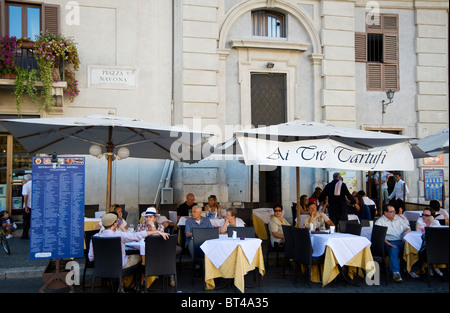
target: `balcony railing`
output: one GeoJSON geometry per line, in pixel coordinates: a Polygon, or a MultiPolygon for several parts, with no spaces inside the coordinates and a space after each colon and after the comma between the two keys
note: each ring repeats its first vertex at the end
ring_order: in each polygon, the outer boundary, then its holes
{"type": "MultiPolygon", "coordinates": [[[[16,54],[15,62],[16,66],[25,69],[30,70],[34,69],[38,70],[37,62],[33,52],[33,48],[21,48],[16,54]]],[[[60,58],[58,66],[60,74],[60,81],[65,81],[65,60],[62,58],[60,58]]]]}

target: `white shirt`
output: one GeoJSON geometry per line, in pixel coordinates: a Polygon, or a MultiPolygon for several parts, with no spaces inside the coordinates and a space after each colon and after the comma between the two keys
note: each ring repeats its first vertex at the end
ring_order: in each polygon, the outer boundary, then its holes
{"type": "MultiPolygon", "coordinates": [[[[93,236],[98,237],[121,237],[122,257],[122,266],[126,265],[128,257],[125,250],[125,243],[135,241],[139,241],[147,236],[147,231],[135,232],[130,233],[118,231],[115,232],[110,229],[106,229],[102,232],[93,236]]],[[[94,261],[94,255],[93,246],[91,240],[89,250],[88,257],[90,261],[94,261]]]]}
{"type": "MultiPolygon", "coordinates": [[[[419,218],[416,223],[416,225],[418,225],[420,229],[424,229],[426,226],[425,222],[423,221],[423,217],[419,217],[419,218]]],[[[440,224],[437,220],[433,220],[433,221],[430,225],[430,227],[439,227],[440,225],[440,224]]],[[[420,230],[415,229],[418,231],[420,230]]]]}
{"type": "Polygon", "coordinates": [[[401,240],[402,240],[402,236],[404,232],[407,228],[410,228],[409,223],[397,215],[396,214],[394,218],[392,221],[387,218],[384,215],[378,219],[375,223],[375,225],[388,227],[386,235],[386,240],[390,241],[401,240]]]}
{"type": "Polygon", "coordinates": [[[27,203],[24,203],[23,206],[24,209],[26,205],[29,208],[31,208],[31,202],[32,186],[32,182],[31,180],[29,181],[23,185],[22,190],[22,194],[23,196],[28,195],[27,203]]]}
{"type": "Polygon", "coordinates": [[[409,194],[409,190],[407,186],[403,180],[400,180],[395,184],[393,192],[390,194],[388,198],[391,200],[393,199],[395,200],[399,199],[406,202],[407,200],[407,195],[409,194]],[[406,195],[403,198],[403,186],[405,186],[406,195]]]}

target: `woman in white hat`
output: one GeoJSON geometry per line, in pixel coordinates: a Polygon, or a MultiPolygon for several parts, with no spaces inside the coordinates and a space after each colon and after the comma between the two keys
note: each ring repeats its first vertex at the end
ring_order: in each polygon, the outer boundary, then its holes
{"type": "Polygon", "coordinates": [[[157,213],[156,208],[152,207],[150,207],[146,209],[147,210],[140,215],[144,217],[144,221],[137,226],[136,228],[136,232],[145,230],[154,231],[160,231],[164,232],[164,227],[163,225],[158,223],[157,221],[158,217],[157,213]]]}

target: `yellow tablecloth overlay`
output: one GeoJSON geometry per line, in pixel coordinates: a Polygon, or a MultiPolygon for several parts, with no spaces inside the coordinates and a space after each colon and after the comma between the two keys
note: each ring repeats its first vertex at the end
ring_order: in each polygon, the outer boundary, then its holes
{"type": "Polygon", "coordinates": [[[245,286],[244,278],[245,274],[257,267],[259,269],[259,273],[263,276],[265,273],[264,261],[261,247],[259,247],[250,265],[243,251],[241,246],[238,245],[231,255],[228,257],[219,269],[215,267],[209,258],[205,255],[205,277],[206,289],[210,290],[215,288],[214,278],[222,277],[225,278],[233,278],[235,286],[244,294],[245,286]]]}
{"type": "Polygon", "coordinates": [[[256,236],[262,240],[268,240],[264,221],[262,220],[254,214],[252,214],[252,218],[253,224],[255,231],[256,236]]]}
{"type": "MultiPolygon", "coordinates": [[[[322,275],[322,286],[325,286],[334,280],[339,273],[338,263],[331,248],[330,249],[327,245],[325,253],[325,257],[324,264],[320,267],[323,268],[322,275]]],[[[373,259],[370,249],[370,246],[368,246],[356,255],[349,261],[345,265],[350,267],[349,272],[350,278],[356,272],[356,268],[361,268],[365,269],[367,263],[374,260],[373,259]]],[[[319,269],[317,265],[313,265],[311,269],[311,281],[316,282],[320,282],[319,269]]]]}

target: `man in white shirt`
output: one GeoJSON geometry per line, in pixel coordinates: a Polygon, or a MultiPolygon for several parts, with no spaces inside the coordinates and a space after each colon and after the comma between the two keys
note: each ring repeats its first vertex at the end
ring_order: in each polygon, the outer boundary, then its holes
{"type": "Polygon", "coordinates": [[[387,227],[387,230],[385,242],[388,248],[389,252],[389,265],[390,271],[393,275],[393,279],[397,282],[401,282],[402,280],[400,273],[399,254],[404,248],[404,243],[403,239],[406,234],[411,231],[410,227],[408,222],[401,218],[397,215],[394,207],[392,204],[388,204],[383,207],[383,211],[384,215],[378,219],[375,223],[375,225],[387,227]]]}
{"type": "Polygon", "coordinates": [[[30,174],[26,174],[23,179],[27,182],[23,185],[22,190],[22,194],[24,198],[23,207],[23,232],[21,238],[22,239],[29,239],[30,222],[31,218],[31,208],[32,204],[31,200],[32,190],[32,175],[30,174]]]}
{"type": "Polygon", "coordinates": [[[406,184],[401,178],[401,173],[397,172],[394,176],[396,183],[393,191],[389,196],[387,200],[398,200],[398,199],[404,202],[408,201],[407,200],[407,195],[409,194],[409,190],[406,184]],[[405,195],[404,193],[405,190],[405,195]]]}

